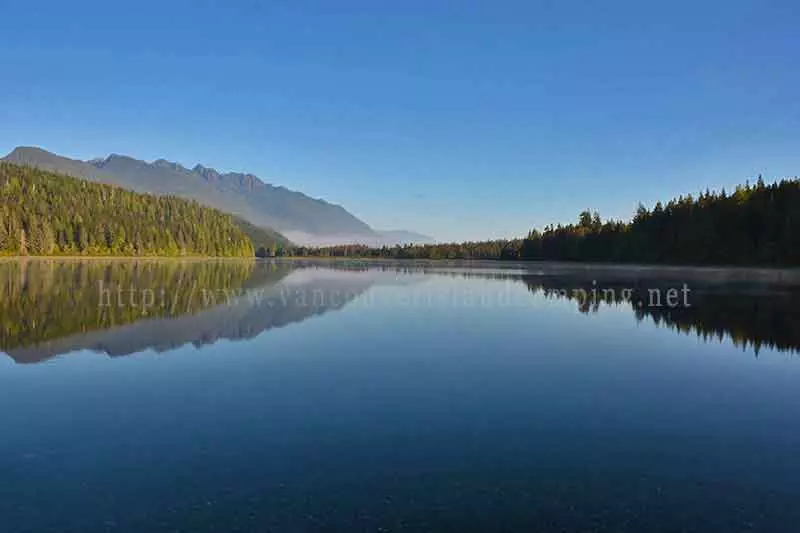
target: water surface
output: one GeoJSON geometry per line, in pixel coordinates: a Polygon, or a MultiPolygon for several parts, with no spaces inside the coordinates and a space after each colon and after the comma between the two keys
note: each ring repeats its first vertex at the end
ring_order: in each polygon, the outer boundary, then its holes
{"type": "Polygon", "coordinates": [[[800,471],[800,317],[796,289],[768,284],[687,282],[681,276],[599,280],[592,275],[519,269],[417,268],[404,265],[341,267],[280,262],[0,262],[0,349],[9,355],[0,361],[0,514],[5,532],[265,531],[288,532],[441,531],[790,531],[799,523],[800,471]],[[675,306],[653,305],[648,290],[687,289],[688,298],[675,306]]]}

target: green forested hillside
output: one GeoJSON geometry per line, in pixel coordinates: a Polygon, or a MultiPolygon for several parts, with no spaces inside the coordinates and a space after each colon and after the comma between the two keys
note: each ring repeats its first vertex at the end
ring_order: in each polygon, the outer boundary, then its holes
{"type": "Polygon", "coordinates": [[[258,227],[269,227],[281,231],[295,231],[316,235],[354,235],[375,237],[375,232],[366,224],[340,206],[281,187],[269,185],[251,174],[221,172],[199,165],[191,169],[162,159],[150,163],[115,153],[106,158],[86,162],[70,159],[33,147],[19,147],[2,159],[12,163],[31,166],[92,181],[114,184],[137,192],[178,196],[237,215],[258,227]]]}
{"type": "Polygon", "coordinates": [[[167,196],[161,197],[131,192],[114,186],[89,182],[32,168],[0,162],[0,255],[110,255],[141,256],[145,255],[178,256],[193,255],[197,256],[250,257],[255,253],[251,240],[232,217],[215,209],[204,207],[196,202],[167,196]]]}
{"type": "Polygon", "coordinates": [[[258,227],[239,217],[234,217],[235,222],[251,241],[257,257],[273,257],[285,255],[287,249],[291,246],[291,242],[283,235],[273,230],[265,228],[258,227]]]}

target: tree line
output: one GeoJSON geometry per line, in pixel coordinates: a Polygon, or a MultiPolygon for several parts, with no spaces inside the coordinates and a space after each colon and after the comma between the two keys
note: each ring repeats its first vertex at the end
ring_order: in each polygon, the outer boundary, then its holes
{"type": "Polygon", "coordinates": [[[641,204],[631,221],[602,220],[597,212],[581,212],[576,223],[533,229],[524,238],[375,248],[361,245],[344,245],[320,248],[295,246],[275,231],[262,229],[238,218],[182,198],[135,193],[109,185],[94,183],[14,164],[0,162],[0,255],[247,256],[272,257],[276,256],[343,257],[407,259],[481,259],[617,262],[757,266],[800,266],[800,179],[785,180],[768,185],[759,177],[755,185],[739,185],[733,193],[707,191],[697,196],[682,196],[649,209],[641,204]]]}
{"type": "Polygon", "coordinates": [[[658,202],[651,210],[640,204],[634,218],[627,222],[616,220],[603,221],[597,212],[583,211],[575,224],[550,225],[541,230],[533,229],[523,238],[504,240],[372,248],[358,245],[348,245],[318,248],[295,247],[291,253],[303,256],[414,259],[474,259],[627,262],[665,264],[767,266],[800,266],[800,179],[789,179],[767,185],[760,176],[756,183],[737,186],[734,192],[704,192],[697,196],[682,196],[665,204],[658,202]]]}
{"type": "Polygon", "coordinates": [[[246,231],[233,216],[182,198],[137,193],[106,184],[94,183],[33,168],[0,162],[0,255],[18,255],[47,256],[51,255],[192,256],[251,257],[255,255],[253,239],[258,239],[263,246],[270,246],[275,236],[248,225],[246,231]]]}

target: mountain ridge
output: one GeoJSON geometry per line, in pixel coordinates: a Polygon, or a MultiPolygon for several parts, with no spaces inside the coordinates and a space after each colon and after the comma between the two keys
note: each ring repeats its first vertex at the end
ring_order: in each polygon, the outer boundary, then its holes
{"type": "MultiPolygon", "coordinates": [[[[221,172],[214,168],[198,163],[191,168],[162,158],[149,162],[126,155],[113,153],[104,158],[96,158],[85,161],[64,157],[39,147],[19,146],[2,159],[7,161],[61,173],[87,180],[117,185],[137,192],[161,195],[173,195],[194,200],[237,216],[257,226],[277,230],[299,244],[313,245],[331,242],[364,242],[397,244],[401,242],[390,242],[389,236],[399,232],[384,232],[374,229],[341,206],[285,187],[268,183],[254,174],[238,172],[221,172]]],[[[400,232],[410,235],[428,238],[417,234],[400,232]]]]}

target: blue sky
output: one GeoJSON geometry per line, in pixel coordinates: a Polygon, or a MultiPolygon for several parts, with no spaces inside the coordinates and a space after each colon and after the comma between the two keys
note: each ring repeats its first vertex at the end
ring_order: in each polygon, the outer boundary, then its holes
{"type": "Polygon", "coordinates": [[[395,2],[161,2],[1,2],[0,152],[18,145],[37,145],[71,157],[90,158],[116,152],[150,160],[162,157],[191,166],[198,162],[223,170],[250,171],[272,182],[341,204],[377,228],[402,228],[425,232],[445,241],[521,235],[533,226],[572,221],[583,208],[597,209],[605,217],[629,218],[640,200],[649,203],[709,187],[732,186],[760,173],[769,178],[800,175],[800,10],[794,1],[643,2],[639,1],[395,2]]]}

